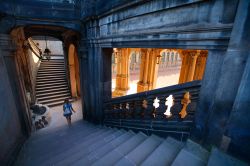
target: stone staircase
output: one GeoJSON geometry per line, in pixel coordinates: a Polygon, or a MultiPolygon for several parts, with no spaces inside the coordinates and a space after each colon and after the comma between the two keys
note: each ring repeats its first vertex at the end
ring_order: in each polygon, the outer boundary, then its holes
{"type": "Polygon", "coordinates": [[[33,134],[25,144],[22,149],[15,165],[18,166],[54,166],[58,165],[62,166],[66,165],[77,166],[89,165],[100,166],[107,166],[112,165],[123,166],[127,165],[160,166],[170,165],[175,166],[200,166],[207,165],[211,166],[234,165],[248,165],[243,162],[231,157],[215,148],[210,153],[197,144],[189,140],[186,142],[180,142],[170,137],[166,138],[162,138],[155,135],[148,136],[141,132],[136,133],[132,131],[119,130],[115,128],[109,128],[104,126],[97,126],[83,121],[79,121],[74,123],[72,127],[59,127],[52,129],[44,129],[33,134]]]}
{"type": "Polygon", "coordinates": [[[52,59],[48,61],[46,60],[42,60],[41,64],[38,71],[36,81],[36,97],[38,101],[38,103],[47,105],[47,106],[51,107],[62,104],[66,98],[71,98],[71,96],[66,77],[66,73],[64,64],[64,60],[62,57],[57,59],[52,59]]]}

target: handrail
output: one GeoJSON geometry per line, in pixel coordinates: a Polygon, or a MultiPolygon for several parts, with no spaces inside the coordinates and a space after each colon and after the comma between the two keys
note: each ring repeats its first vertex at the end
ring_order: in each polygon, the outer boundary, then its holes
{"type": "Polygon", "coordinates": [[[130,95],[121,97],[114,98],[110,100],[104,102],[104,124],[108,126],[123,128],[127,128],[131,129],[152,131],[161,130],[161,132],[179,132],[182,140],[183,134],[188,136],[194,121],[194,115],[196,107],[198,102],[200,89],[201,85],[201,81],[194,81],[186,83],[162,88],[145,92],[130,95]],[[175,124],[176,129],[173,129],[173,124],[175,124]]]}
{"type": "Polygon", "coordinates": [[[155,95],[163,93],[165,94],[169,94],[173,93],[177,91],[183,90],[186,91],[190,89],[190,88],[193,89],[195,87],[199,88],[201,85],[201,81],[198,80],[198,81],[187,82],[187,83],[175,85],[162,88],[157,89],[144,92],[142,92],[125,96],[124,96],[113,98],[110,100],[104,102],[104,103],[119,102],[125,100],[129,100],[131,99],[144,97],[144,98],[151,95],[155,95]]]}
{"type": "Polygon", "coordinates": [[[41,50],[35,43],[32,39],[33,38],[28,38],[28,46],[31,50],[40,60],[43,59],[42,52],[41,50]]]}

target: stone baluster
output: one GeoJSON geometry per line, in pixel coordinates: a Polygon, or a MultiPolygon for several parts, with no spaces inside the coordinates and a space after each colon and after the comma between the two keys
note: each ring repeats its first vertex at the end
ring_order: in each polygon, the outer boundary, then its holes
{"type": "Polygon", "coordinates": [[[113,110],[113,117],[114,119],[119,118],[119,104],[114,104],[113,107],[114,105],[113,110]]]}
{"type": "Polygon", "coordinates": [[[153,107],[154,99],[151,95],[150,97],[148,97],[145,99],[146,103],[145,102],[146,106],[146,109],[144,106],[144,119],[150,119],[154,118],[153,114],[154,110],[154,105],[153,107]]]}
{"type": "Polygon", "coordinates": [[[135,118],[142,118],[144,110],[143,105],[143,100],[141,99],[136,99],[134,102],[135,105],[133,106],[135,106],[134,109],[135,107],[134,112],[135,118]]]}
{"type": "Polygon", "coordinates": [[[126,106],[127,104],[128,103],[124,102],[122,103],[121,104],[120,117],[123,119],[127,118],[126,117],[126,110],[127,112],[126,106]]]}
{"type": "Polygon", "coordinates": [[[181,118],[182,118],[182,119],[186,117],[187,113],[187,107],[190,102],[191,104],[190,96],[189,92],[186,92],[184,95],[183,100],[182,98],[181,103],[183,106],[181,112],[179,113],[181,118]]]}
{"type": "Polygon", "coordinates": [[[135,108],[134,101],[130,101],[128,102],[129,108],[128,110],[127,113],[128,111],[127,115],[127,119],[130,119],[134,117],[134,110],[135,108]]]}
{"type": "Polygon", "coordinates": [[[165,118],[164,113],[167,108],[165,104],[166,102],[166,96],[164,95],[162,96],[158,96],[159,104],[159,106],[160,107],[156,108],[156,119],[164,119],[165,118]]]}

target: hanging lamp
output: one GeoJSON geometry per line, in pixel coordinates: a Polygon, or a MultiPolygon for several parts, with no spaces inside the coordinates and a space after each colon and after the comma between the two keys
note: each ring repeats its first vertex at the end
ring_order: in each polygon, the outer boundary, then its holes
{"type": "Polygon", "coordinates": [[[45,56],[47,60],[50,60],[51,56],[51,52],[47,45],[47,39],[45,35],[45,39],[46,47],[43,53],[44,53],[44,57],[45,56]]]}

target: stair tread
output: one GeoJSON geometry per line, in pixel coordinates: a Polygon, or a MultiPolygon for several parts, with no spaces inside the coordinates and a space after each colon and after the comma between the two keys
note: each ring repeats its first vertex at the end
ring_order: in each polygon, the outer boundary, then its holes
{"type": "Polygon", "coordinates": [[[62,97],[66,96],[70,96],[71,95],[68,91],[67,93],[65,93],[54,95],[53,94],[42,97],[37,96],[38,101],[42,101],[48,99],[48,100],[54,98],[62,97]]]}
{"type": "Polygon", "coordinates": [[[48,93],[40,94],[36,95],[37,98],[44,97],[42,96],[47,96],[59,94],[64,93],[62,94],[69,93],[70,95],[70,91],[68,90],[61,90],[63,91],[59,91],[48,93]]]}
{"type": "Polygon", "coordinates": [[[48,103],[55,101],[63,100],[68,98],[72,96],[68,96],[66,97],[62,97],[54,99],[50,99],[46,100],[38,101],[39,103],[47,105],[45,104],[48,103]]]}
{"type": "MultiPolygon", "coordinates": [[[[62,101],[57,101],[48,103],[46,104],[48,107],[52,107],[60,105],[63,105],[64,101],[65,100],[60,100],[62,101]]],[[[69,99],[70,102],[74,101],[72,100],[74,99],[69,99]]]]}
{"type": "Polygon", "coordinates": [[[100,148],[99,148],[92,152],[88,155],[79,160],[72,164],[75,165],[88,165],[94,162],[105,155],[106,154],[114,149],[125,141],[130,138],[130,137],[136,135],[132,132],[126,132],[126,133],[117,138],[100,148]]]}
{"type": "Polygon", "coordinates": [[[218,149],[214,147],[213,148],[211,154],[209,158],[208,163],[207,165],[210,166],[220,166],[224,165],[229,166],[247,166],[248,164],[233,157],[226,154],[218,149]]]}
{"type": "Polygon", "coordinates": [[[67,139],[63,139],[63,138],[59,141],[58,142],[55,136],[53,141],[52,139],[49,140],[53,142],[45,142],[38,144],[40,145],[34,144],[29,149],[32,154],[33,155],[29,158],[32,160],[37,160],[33,162],[36,162],[43,159],[53,157],[50,155],[54,154],[53,155],[61,151],[62,150],[69,149],[75,146],[77,146],[78,143],[83,143],[84,141],[88,141],[92,137],[102,133],[107,132],[107,131],[100,129],[96,128],[98,129],[89,129],[85,131],[87,132],[81,131],[78,132],[65,137],[67,139]],[[52,151],[48,151],[44,146],[46,146],[45,144],[49,145],[51,150],[52,149],[53,149],[52,151]],[[69,143],[69,142],[72,144],[65,144],[65,146],[61,146],[65,143],[69,143]]]}
{"type": "Polygon", "coordinates": [[[46,158],[48,159],[45,161],[44,162],[41,158],[40,160],[42,163],[42,165],[64,165],[68,164],[66,163],[67,161],[70,165],[70,161],[66,160],[71,158],[68,157],[70,156],[76,152],[83,151],[90,145],[109,135],[115,132],[115,130],[110,129],[106,130],[100,130],[100,132],[96,133],[91,136],[87,137],[92,139],[86,139],[82,141],[79,143],[72,143],[71,147],[64,149],[64,151],[58,150],[53,151],[53,153],[50,153],[46,158]]]}
{"type": "Polygon", "coordinates": [[[119,161],[115,164],[120,166],[124,165],[128,165],[128,163],[130,163],[129,165],[138,165],[144,161],[150,154],[153,151],[158,147],[163,140],[163,139],[157,136],[153,135],[152,135],[145,140],[132,151],[124,157],[119,161]]]}
{"type": "Polygon", "coordinates": [[[70,153],[75,155],[68,156],[67,158],[60,160],[61,161],[55,164],[56,165],[63,165],[61,164],[68,165],[66,164],[71,165],[72,162],[77,161],[83,157],[87,155],[93,151],[98,148],[100,148],[117,137],[118,137],[124,133],[124,132],[117,130],[114,132],[109,134],[109,135],[102,137],[104,138],[99,139],[92,144],[85,148],[76,150],[74,149],[66,153],[70,153]]]}
{"type": "Polygon", "coordinates": [[[207,151],[198,144],[190,140],[188,140],[185,146],[179,153],[175,159],[172,164],[172,166],[183,165],[184,162],[185,164],[186,165],[193,165],[195,166],[206,165],[208,161],[209,153],[208,151],[207,151]]]}
{"type": "Polygon", "coordinates": [[[171,164],[184,145],[183,143],[176,140],[170,137],[169,137],[159,145],[152,153],[141,165],[144,166],[148,166],[155,165],[160,166],[171,165],[171,164]]]}
{"type": "Polygon", "coordinates": [[[62,87],[55,89],[51,89],[43,90],[45,89],[37,90],[36,89],[37,94],[49,92],[53,92],[61,90],[66,90],[70,89],[66,86],[67,87],[62,87]]]}
{"type": "MultiPolygon", "coordinates": [[[[48,89],[53,89],[57,91],[61,91],[59,90],[57,89],[62,88],[67,88],[68,90],[68,88],[67,84],[56,84],[48,85],[47,83],[47,86],[40,86],[36,87],[36,91],[40,91],[38,90],[43,91],[45,89],[50,90],[48,89]]],[[[62,91],[64,90],[60,90],[62,91]]]]}
{"type": "Polygon", "coordinates": [[[96,162],[92,164],[96,166],[101,165],[113,165],[115,163],[131,151],[143,141],[148,137],[144,134],[140,132],[134,136],[119,146],[115,149],[110,152],[96,162]]]}

